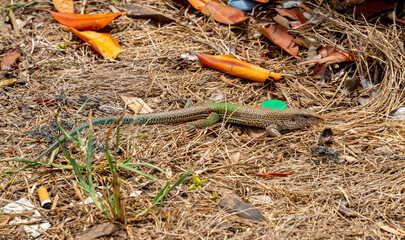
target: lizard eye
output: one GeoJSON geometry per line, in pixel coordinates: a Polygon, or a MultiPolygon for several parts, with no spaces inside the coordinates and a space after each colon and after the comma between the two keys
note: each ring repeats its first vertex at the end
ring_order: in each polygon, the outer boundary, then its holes
{"type": "Polygon", "coordinates": [[[302,117],[306,119],[309,118],[307,115],[302,115],[302,117]]]}

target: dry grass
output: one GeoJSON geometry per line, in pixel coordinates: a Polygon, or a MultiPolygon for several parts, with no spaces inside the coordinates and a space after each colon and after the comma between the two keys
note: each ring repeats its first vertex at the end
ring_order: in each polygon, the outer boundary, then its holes
{"type": "MultiPolygon", "coordinates": [[[[100,105],[124,108],[120,95],[143,98],[156,111],[179,108],[184,104],[173,100],[183,97],[196,101],[220,98],[224,102],[249,105],[257,105],[270,98],[283,99],[292,107],[311,108],[321,113],[328,121],[313,128],[289,133],[275,139],[251,140],[243,127],[221,124],[193,132],[185,131],[184,125],[122,126],[124,140],[144,133],[142,138],[131,139],[121,150],[122,155],[133,156],[138,161],[154,164],[178,176],[192,167],[199,178],[207,180],[200,191],[188,189],[190,180],[173,192],[163,208],[153,209],[148,215],[128,224],[115,238],[148,239],[343,239],[398,239],[402,237],[382,230],[380,224],[405,231],[404,211],[405,175],[405,122],[392,119],[388,114],[404,104],[405,66],[404,31],[401,27],[376,25],[360,20],[356,21],[334,12],[323,4],[323,9],[334,14],[327,22],[299,33],[303,37],[317,38],[319,47],[330,45],[355,54],[358,60],[338,70],[323,84],[311,76],[312,67],[296,65],[297,61],[275,46],[271,47],[269,59],[262,63],[260,59],[269,43],[265,38],[253,38],[260,24],[253,21],[250,25],[228,28],[191,11],[189,20],[166,1],[140,1],[177,19],[182,25],[174,23],[159,26],[151,21],[122,17],[114,21],[110,29],[121,29],[114,35],[124,50],[117,61],[104,60],[76,37],[64,29],[46,13],[34,11],[32,7],[16,10],[16,17],[23,20],[31,15],[35,17],[17,36],[3,29],[0,35],[0,42],[7,47],[2,53],[19,45],[23,53],[18,67],[26,67],[34,62],[38,68],[33,71],[21,71],[18,85],[0,90],[0,150],[2,157],[10,148],[16,148],[15,156],[32,160],[51,143],[42,138],[26,134],[48,124],[58,117],[73,123],[75,112],[82,103],[81,94],[94,99],[80,114],[79,121],[86,121],[91,108],[95,117],[117,114],[100,111],[100,105]],[[179,55],[189,50],[210,54],[217,54],[213,48],[192,40],[198,39],[216,46],[222,53],[229,54],[229,48],[236,47],[236,55],[240,56],[243,43],[246,53],[246,60],[284,74],[285,78],[279,82],[263,84],[242,80],[230,85],[219,80],[220,73],[181,59],[179,55]],[[255,206],[265,215],[267,221],[253,222],[223,211],[210,197],[215,193],[221,196],[238,195],[242,200],[255,206]],[[345,161],[339,162],[335,159],[310,153],[310,148],[316,146],[321,130],[327,127],[332,128],[334,135],[333,142],[329,147],[338,152],[345,161]],[[342,88],[348,77],[373,82],[372,89],[359,87],[349,95],[342,88]],[[296,172],[288,178],[265,179],[249,176],[259,172],[296,172]],[[337,210],[343,205],[356,212],[357,216],[347,217],[337,210]],[[241,153],[240,162],[232,162],[229,156],[237,152],[241,153]],[[67,43],[67,54],[56,49],[56,45],[67,43]],[[366,96],[373,96],[364,107],[357,102],[366,96]],[[56,100],[51,102],[39,103],[46,99],[56,100]],[[56,101],[62,97],[65,101],[56,101]]],[[[40,210],[53,225],[42,238],[47,239],[70,239],[78,233],[105,220],[101,214],[91,207],[88,213],[79,205],[71,183],[75,178],[72,171],[40,167],[10,175],[0,175],[0,199],[16,200],[26,196],[39,207],[35,190],[40,186],[46,186],[57,203],[55,210],[40,210]]],[[[125,171],[119,171],[123,183],[122,192],[128,217],[133,216],[143,209],[165,183],[164,176],[147,168],[140,168],[160,177],[160,185],[125,171]],[[142,190],[141,197],[129,197],[133,190],[142,190]]],[[[109,174],[102,169],[108,165],[102,152],[96,155],[94,162],[96,169],[95,180],[100,186],[104,185],[109,174]]],[[[21,227],[0,225],[0,239],[22,239],[28,236],[21,227]]],[[[86,12],[108,12],[112,1],[87,1],[86,12]]],[[[104,144],[107,127],[94,128],[98,145],[104,144]]],[[[21,165],[13,162],[1,162],[0,171],[11,169],[21,165]]],[[[60,153],[54,162],[67,163],[60,153]]],[[[47,2],[36,6],[51,7],[47,2]]]]}

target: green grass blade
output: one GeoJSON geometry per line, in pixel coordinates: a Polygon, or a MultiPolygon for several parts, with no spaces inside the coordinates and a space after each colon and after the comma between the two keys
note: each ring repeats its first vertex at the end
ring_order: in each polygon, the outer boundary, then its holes
{"type": "Polygon", "coordinates": [[[126,165],[119,165],[121,164],[117,165],[120,166],[120,167],[136,173],[141,175],[149,179],[154,182],[157,182],[157,177],[144,173],[138,170],[126,165]]]}
{"type": "Polygon", "coordinates": [[[159,171],[163,173],[168,177],[171,178],[171,177],[167,172],[160,168],[152,164],[146,163],[132,163],[128,162],[128,160],[126,161],[117,165],[120,167],[122,167],[122,165],[130,166],[131,165],[139,165],[148,166],[158,170],[159,171]]]}

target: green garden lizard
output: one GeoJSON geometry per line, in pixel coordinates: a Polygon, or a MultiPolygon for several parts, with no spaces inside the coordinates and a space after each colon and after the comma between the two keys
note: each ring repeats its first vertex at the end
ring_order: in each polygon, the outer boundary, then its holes
{"type": "MultiPolygon", "coordinates": [[[[281,135],[280,131],[287,130],[295,130],[314,125],[322,121],[323,118],[311,110],[301,109],[294,109],[278,110],[262,107],[258,107],[244,106],[226,103],[216,103],[212,101],[207,101],[203,104],[187,107],[183,109],[155,113],[141,114],[134,116],[124,116],[121,123],[128,124],[169,124],[183,122],[189,122],[188,128],[201,128],[209,126],[221,121],[238,124],[246,126],[257,127],[266,129],[270,136],[276,137],[281,135]]],[[[92,120],[92,125],[112,124],[120,116],[108,117],[97,118],[92,120]]],[[[55,141],[51,146],[39,155],[35,160],[36,161],[59,145],[55,141]]],[[[88,122],[78,127],[79,132],[89,127],[90,123],[88,122]]],[[[73,136],[77,134],[75,129],[68,133],[73,136]]]]}

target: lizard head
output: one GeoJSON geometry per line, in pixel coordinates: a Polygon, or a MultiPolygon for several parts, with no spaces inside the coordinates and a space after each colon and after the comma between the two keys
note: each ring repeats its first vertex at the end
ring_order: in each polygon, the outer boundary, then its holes
{"type": "MultiPolygon", "coordinates": [[[[323,118],[319,115],[313,111],[306,109],[291,109],[289,113],[288,112],[289,117],[284,119],[286,120],[282,122],[283,126],[283,130],[291,130],[300,129],[306,127],[312,126],[324,121],[324,118],[323,118]]],[[[287,110],[282,110],[285,111],[287,110]]]]}

